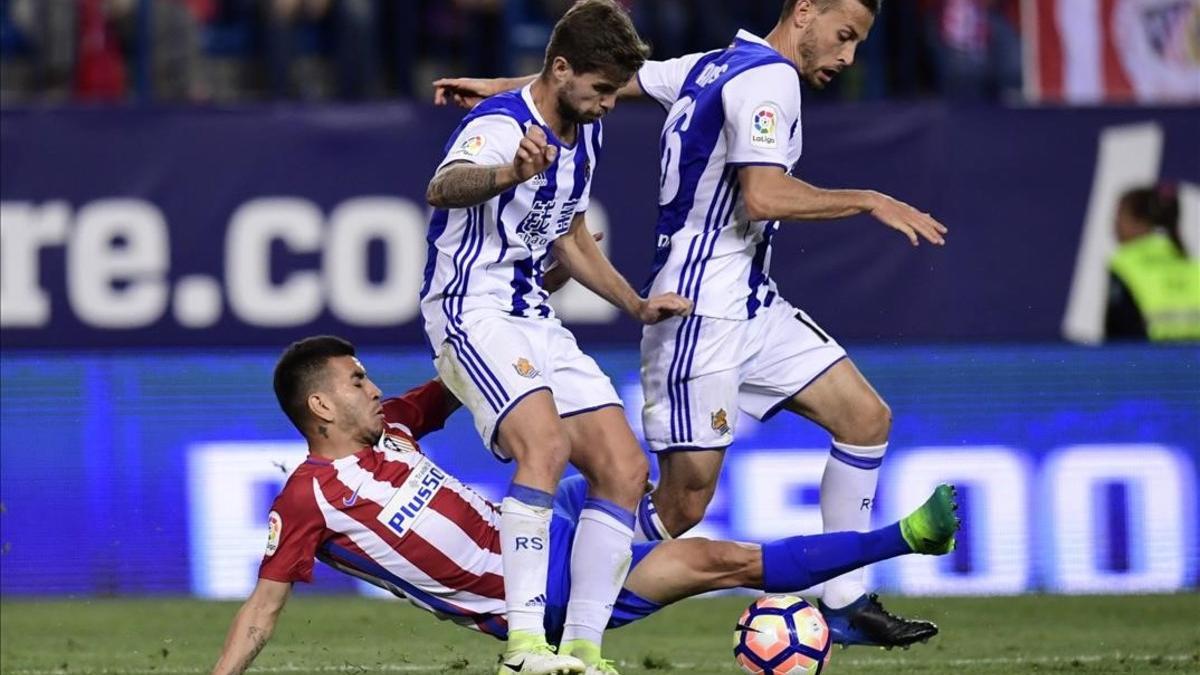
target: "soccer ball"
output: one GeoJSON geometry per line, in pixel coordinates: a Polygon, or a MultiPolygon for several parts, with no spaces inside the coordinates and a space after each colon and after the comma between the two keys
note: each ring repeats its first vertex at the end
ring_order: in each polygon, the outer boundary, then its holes
{"type": "Polygon", "coordinates": [[[764,596],[750,605],[739,618],[734,637],[734,657],[744,671],[753,675],[807,675],[821,673],[828,663],[831,655],[831,637],[825,621],[818,609],[799,597],[785,595],[764,596]]]}

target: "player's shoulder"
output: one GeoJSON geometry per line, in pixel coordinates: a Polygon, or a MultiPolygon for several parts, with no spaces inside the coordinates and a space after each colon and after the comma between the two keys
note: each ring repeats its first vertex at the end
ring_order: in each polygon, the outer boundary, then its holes
{"type": "Polygon", "coordinates": [[[765,61],[739,71],[730,78],[726,85],[727,92],[749,89],[758,89],[765,86],[772,87],[771,91],[782,93],[794,91],[798,93],[800,89],[800,82],[799,75],[794,66],[785,61],[765,61]]]}
{"type": "Polygon", "coordinates": [[[319,481],[322,473],[333,472],[332,463],[310,457],[298,466],[288,477],[273,503],[272,510],[277,511],[297,512],[316,507],[313,492],[313,485],[314,479],[319,481]]]}
{"type": "Polygon", "coordinates": [[[512,90],[495,95],[485,99],[476,105],[467,115],[464,121],[468,123],[478,121],[494,122],[499,124],[512,123],[519,127],[532,118],[532,114],[525,100],[521,90],[512,90]]]}

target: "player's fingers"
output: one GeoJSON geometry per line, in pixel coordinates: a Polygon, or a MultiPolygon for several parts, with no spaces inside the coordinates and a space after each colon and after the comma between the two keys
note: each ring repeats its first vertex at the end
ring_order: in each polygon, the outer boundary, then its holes
{"type": "Polygon", "coordinates": [[[439,106],[446,105],[447,101],[446,96],[446,89],[435,84],[434,95],[434,105],[439,106]]]}
{"type": "Polygon", "coordinates": [[[558,150],[557,146],[552,145],[548,145],[544,148],[543,153],[544,157],[547,164],[553,163],[557,155],[558,150]]]}
{"type": "Polygon", "coordinates": [[[932,215],[928,213],[924,213],[925,218],[928,220],[939,233],[944,234],[948,233],[948,228],[938,220],[932,217],[932,215]]]}
{"type": "Polygon", "coordinates": [[[540,147],[547,145],[547,137],[543,129],[535,124],[529,126],[525,134],[525,138],[528,139],[540,147]]]}
{"type": "Polygon", "coordinates": [[[944,245],[944,240],[941,235],[931,224],[923,222],[915,222],[912,227],[921,237],[934,244],[939,245],[944,245]]]}
{"type": "Polygon", "coordinates": [[[942,224],[927,214],[923,214],[923,223],[926,230],[931,236],[931,240],[940,245],[945,245],[945,234],[949,231],[942,224]]]}
{"type": "Polygon", "coordinates": [[[540,147],[530,140],[523,138],[519,144],[519,149],[523,150],[531,161],[535,157],[540,157],[542,153],[540,147]]]}
{"type": "Polygon", "coordinates": [[[921,224],[924,228],[939,234],[944,234],[948,232],[947,228],[929,213],[925,212],[917,212],[915,220],[921,224]]]}

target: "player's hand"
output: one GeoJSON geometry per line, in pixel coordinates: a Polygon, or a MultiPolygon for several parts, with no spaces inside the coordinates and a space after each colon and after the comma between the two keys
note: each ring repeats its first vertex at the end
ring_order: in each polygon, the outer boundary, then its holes
{"type": "Polygon", "coordinates": [[[470,109],[484,99],[503,92],[498,80],[475,78],[443,78],[433,81],[434,93],[434,104],[440,106],[452,103],[466,109],[470,109]]]}
{"type": "Polygon", "coordinates": [[[513,166],[518,182],[522,183],[543,172],[553,163],[557,155],[557,146],[549,144],[545,132],[540,126],[530,125],[520,143],[513,161],[513,166]]]}
{"type": "Polygon", "coordinates": [[[693,308],[693,304],[690,300],[672,292],[668,292],[641,301],[636,313],[636,318],[643,323],[649,325],[655,324],[675,316],[686,316],[690,314],[693,308]]]}
{"type": "Polygon", "coordinates": [[[918,246],[920,237],[936,245],[944,245],[948,229],[928,213],[922,212],[903,202],[881,193],[873,193],[875,204],[870,210],[871,214],[886,225],[903,233],[910,241],[913,246],[918,246]]]}
{"type": "MultiPolygon", "coordinates": [[[[547,293],[553,294],[562,288],[571,278],[568,270],[555,258],[546,268],[543,274],[542,287],[547,293]]],[[[605,236],[603,232],[596,232],[591,235],[596,242],[600,242],[605,236]]]]}

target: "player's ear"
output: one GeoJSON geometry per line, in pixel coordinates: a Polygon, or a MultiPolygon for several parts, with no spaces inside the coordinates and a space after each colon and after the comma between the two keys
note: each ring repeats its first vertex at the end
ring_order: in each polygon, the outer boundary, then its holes
{"type": "Polygon", "coordinates": [[[573,74],[573,70],[569,62],[562,56],[556,56],[551,64],[551,76],[557,82],[561,83],[568,79],[573,74]]]}
{"type": "Polygon", "coordinates": [[[334,416],[332,406],[332,401],[324,394],[320,392],[312,392],[306,399],[307,406],[314,419],[326,423],[332,423],[334,416]]]}
{"type": "Polygon", "coordinates": [[[798,0],[793,8],[790,17],[785,18],[785,22],[790,22],[795,28],[803,30],[809,25],[817,13],[817,9],[811,0],[798,0]]]}

